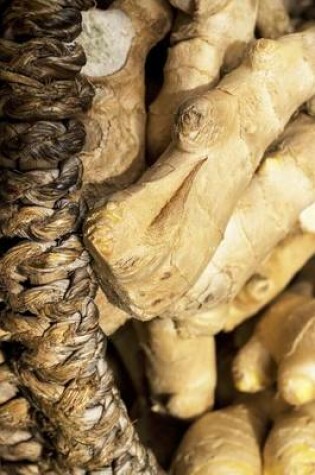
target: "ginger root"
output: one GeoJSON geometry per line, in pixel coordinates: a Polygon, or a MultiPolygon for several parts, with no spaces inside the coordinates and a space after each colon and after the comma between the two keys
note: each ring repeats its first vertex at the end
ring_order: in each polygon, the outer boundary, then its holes
{"type": "MultiPolygon", "coordinates": [[[[172,126],[178,109],[185,99],[190,98],[208,90],[218,82],[221,68],[224,64],[231,69],[240,63],[245,47],[253,39],[258,0],[222,0],[214,2],[203,2],[203,8],[199,4],[189,17],[178,14],[171,36],[171,45],[164,70],[164,84],[158,96],[150,106],[148,117],[147,138],[147,148],[149,156],[154,159],[158,158],[165,150],[171,141],[172,126]]],[[[181,5],[186,10],[195,7],[192,5],[181,5]]]]}
{"type": "MultiPolygon", "coordinates": [[[[240,350],[234,361],[233,368],[234,379],[236,387],[241,391],[250,392],[256,392],[266,388],[274,382],[275,376],[274,366],[276,361],[281,360],[282,355],[286,353],[291,345],[293,336],[288,342],[288,335],[293,332],[289,324],[288,317],[292,311],[298,308],[310,300],[311,296],[299,292],[300,287],[298,287],[295,293],[294,288],[287,291],[279,297],[273,305],[264,313],[251,338],[240,350]],[[286,326],[285,334],[282,335],[283,326],[286,326]]],[[[296,336],[296,329],[294,326],[293,335],[296,336]]],[[[295,324],[297,319],[293,319],[295,324]]]]}
{"type": "Polygon", "coordinates": [[[101,285],[110,289],[113,301],[127,311],[144,320],[163,314],[167,309],[169,314],[177,300],[190,289],[208,265],[220,242],[236,202],[250,181],[268,145],[277,138],[297,107],[315,94],[315,62],[313,52],[315,41],[315,27],[305,31],[283,37],[276,41],[264,39],[257,41],[246,57],[241,66],[225,77],[215,89],[185,103],[177,117],[173,141],[160,159],[142,177],[136,184],[112,196],[106,205],[101,206],[90,214],[85,224],[85,241],[95,260],[95,267],[99,274],[101,285]]]}
{"type": "Polygon", "coordinates": [[[315,301],[311,295],[313,289],[311,285],[302,286],[298,285],[297,290],[293,289],[287,291],[264,313],[256,327],[252,336],[248,342],[239,352],[234,361],[233,368],[235,383],[238,389],[245,391],[259,391],[272,383],[275,377],[277,377],[279,393],[284,400],[293,405],[301,405],[315,400],[315,381],[313,367],[315,359],[314,346],[315,336],[315,301]],[[273,370],[276,363],[277,373],[273,370]]]}
{"type": "Polygon", "coordinates": [[[304,232],[300,229],[296,229],[291,234],[277,245],[272,251],[266,260],[257,268],[255,272],[232,301],[227,304],[222,304],[210,310],[199,313],[190,316],[176,317],[176,325],[180,334],[188,336],[199,335],[213,335],[223,330],[227,332],[231,331],[244,321],[256,314],[272,300],[280,294],[297,273],[315,253],[315,234],[304,232]]]}
{"type": "Polygon", "coordinates": [[[236,404],[220,410],[208,413],[196,421],[187,431],[180,445],[173,462],[171,471],[172,475],[262,475],[262,463],[260,451],[260,447],[266,428],[268,417],[261,409],[259,404],[250,404],[236,404]]]}
{"type": "Polygon", "coordinates": [[[136,325],[141,345],[146,356],[146,369],[154,410],[159,412],[166,413],[178,418],[185,419],[196,417],[212,407],[214,400],[214,391],[216,383],[215,343],[213,336],[205,336],[189,338],[182,338],[177,332],[174,322],[170,319],[156,319],[144,324],[140,323],[136,325]]]}
{"type": "Polygon", "coordinates": [[[176,304],[176,313],[197,313],[197,309],[208,310],[220,304],[232,301],[255,272],[256,268],[265,260],[278,243],[287,236],[296,224],[301,213],[315,201],[315,120],[302,114],[287,127],[276,149],[271,153],[267,154],[261,166],[246,191],[240,199],[228,223],[223,240],[219,245],[212,259],[201,275],[184,296],[179,299],[176,304]]]}
{"type": "Polygon", "coordinates": [[[169,30],[171,23],[171,12],[166,0],[115,0],[107,10],[91,9],[83,14],[83,31],[78,39],[86,50],[88,61],[83,71],[90,79],[96,89],[96,95],[92,107],[84,119],[87,132],[86,152],[82,155],[85,164],[83,179],[85,197],[91,206],[103,201],[114,190],[125,187],[136,180],[145,169],[144,150],[146,117],[145,106],[144,70],[146,57],[149,51],[169,30]]]}
{"type": "MultiPolygon", "coordinates": [[[[253,276],[247,282],[233,301],[229,304],[225,306],[226,310],[224,325],[224,331],[230,331],[245,320],[256,314],[272,300],[281,293],[297,273],[315,253],[315,234],[308,233],[297,230],[282,241],[271,253],[267,260],[261,264],[253,276]]],[[[212,311],[215,313],[216,309],[212,311]]]]}
{"type": "MultiPolygon", "coordinates": [[[[128,0],[115,0],[109,9],[105,11],[95,8],[83,13],[82,32],[78,39],[85,49],[87,62],[83,70],[95,87],[96,93],[92,107],[82,119],[86,127],[87,137],[84,153],[81,154],[84,165],[83,184],[83,192],[90,208],[105,200],[107,195],[115,189],[127,186],[138,178],[145,166],[144,157],[145,127],[146,121],[144,79],[145,73],[144,69],[146,56],[151,48],[166,34],[171,24],[171,12],[165,0],[150,0],[145,2],[128,0]]],[[[105,294],[99,289],[96,299],[100,312],[100,325],[106,335],[113,334],[130,316],[111,304],[105,294]]]]}
{"type": "Polygon", "coordinates": [[[269,434],[265,445],[263,454],[264,468],[264,475],[287,475],[291,474],[306,475],[313,475],[315,463],[314,435],[315,431],[315,404],[311,403],[304,406],[300,407],[281,417],[275,423],[269,434]]]}

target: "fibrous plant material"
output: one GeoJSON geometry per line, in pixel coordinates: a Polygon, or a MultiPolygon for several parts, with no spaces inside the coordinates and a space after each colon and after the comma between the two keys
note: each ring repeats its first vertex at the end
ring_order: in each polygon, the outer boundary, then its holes
{"type": "Polygon", "coordinates": [[[290,19],[285,0],[259,0],[257,23],[258,30],[262,37],[267,38],[277,38],[288,33],[292,32],[292,27],[290,19]]]}
{"type": "Polygon", "coordinates": [[[264,467],[264,475],[286,475],[290,474],[311,475],[314,473],[315,457],[314,443],[315,423],[315,407],[314,402],[291,411],[292,412],[279,418],[275,423],[268,436],[264,449],[263,457],[264,467]]]}
{"type": "Polygon", "coordinates": [[[158,319],[142,324],[136,325],[141,343],[146,357],[146,369],[154,410],[171,415],[178,418],[185,419],[196,417],[212,407],[214,400],[214,393],[216,382],[215,342],[213,336],[204,336],[188,338],[183,338],[178,334],[175,323],[170,319],[158,319]]]}
{"type": "Polygon", "coordinates": [[[0,349],[0,475],[93,475],[92,471],[89,474],[84,470],[76,468],[67,469],[58,465],[57,461],[54,457],[45,435],[52,429],[47,421],[40,417],[36,418],[36,412],[19,388],[19,381],[9,365],[9,359],[0,349]],[[41,433],[38,431],[42,429],[41,433]]]}
{"type": "Polygon", "coordinates": [[[301,33],[289,35],[276,41],[263,39],[256,42],[241,66],[225,77],[215,89],[189,101],[181,108],[176,121],[173,141],[165,153],[143,176],[136,184],[121,192],[114,194],[107,203],[90,214],[85,225],[85,241],[95,260],[95,266],[103,286],[111,289],[112,299],[127,311],[144,320],[167,312],[171,315],[172,307],[200,276],[210,261],[222,238],[228,220],[238,199],[250,181],[268,145],[278,137],[296,108],[315,94],[315,63],[314,59],[315,27],[301,33]]]}
{"type": "Polygon", "coordinates": [[[245,48],[253,38],[257,10],[258,0],[222,0],[214,2],[201,2],[197,5],[191,6],[193,10],[190,17],[179,13],[171,34],[171,45],[164,70],[164,84],[158,96],[149,108],[147,135],[147,146],[148,154],[154,159],[158,158],[165,150],[171,141],[172,128],[176,112],[185,99],[190,98],[208,90],[218,82],[221,68],[224,64],[226,68],[236,67],[240,62],[245,48]]]}
{"type": "MultiPolygon", "coordinates": [[[[315,382],[312,369],[314,362],[314,353],[315,303],[313,298],[308,294],[287,291],[264,313],[254,331],[253,335],[249,341],[239,352],[234,362],[234,376],[237,388],[244,391],[258,391],[269,385],[277,378],[279,392],[284,400],[293,405],[299,405],[307,403],[315,399],[315,382]],[[275,363],[277,367],[277,373],[275,369],[275,363]]],[[[298,291],[302,288],[298,286],[298,291]]]]}
{"type": "Polygon", "coordinates": [[[89,264],[89,256],[80,241],[80,222],[85,210],[79,191],[82,168],[78,155],[84,145],[85,135],[84,126],[75,118],[91,106],[93,91],[91,84],[79,73],[86,60],[81,47],[72,42],[81,30],[81,10],[93,6],[92,0],[29,0],[12,0],[3,17],[4,39],[0,41],[1,77],[0,95],[2,120],[0,149],[1,181],[1,210],[0,231],[9,248],[0,259],[0,279],[5,308],[1,312],[1,327],[11,335],[12,340],[23,344],[14,364],[19,384],[25,387],[32,403],[42,412],[52,426],[51,441],[56,449],[56,461],[66,466],[77,466],[85,470],[101,469],[107,473],[154,474],[159,472],[152,455],[141,446],[115,386],[105,358],[104,337],[98,326],[98,312],[93,300],[97,286],[89,264]]]}
{"type": "MultiPolygon", "coordinates": [[[[17,379],[15,375],[6,363],[4,354],[0,351],[0,474],[11,473],[32,473],[40,475],[39,464],[41,465],[43,448],[41,439],[35,435],[36,431],[36,424],[34,419],[32,419],[29,403],[20,392],[17,385],[17,379]]],[[[43,470],[44,474],[44,467],[40,466],[43,470]]]]}
{"type": "Polygon", "coordinates": [[[89,77],[96,90],[96,95],[92,106],[84,120],[88,136],[84,155],[83,192],[90,206],[103,201],[109,193],[133,183],[143,171],[145,166],[144,155],[145,129],[146,122],[144,78],[146,57],[149,51],[169,30],[171,23],[171,12],[166,0],[115,0],[107,10],[92,9],[83,14],[83,31],[78,40],[83,46],[87,55],[87,62],[82,71],[89,77]]]}
{"type": "Polygon", "coordinates": [[[260,452],[260,447],[268,419],[267,415],[261,410],[260,405],[253,404],[238,404],[206,414],[196,421],[187,431],[180,445],[172,465],[171,475],[260,475],[262,471],[262,464],[260,452]]]}

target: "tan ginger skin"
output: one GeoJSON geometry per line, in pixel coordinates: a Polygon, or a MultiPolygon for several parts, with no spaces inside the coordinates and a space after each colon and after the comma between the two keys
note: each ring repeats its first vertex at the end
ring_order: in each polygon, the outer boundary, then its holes
{"type": "Polygon", "coordinates": [[[218,82],[222,65],[228,68],[236,67],[240,62],[245,48],[253,38],[257,11],[258,0],[222,0],[214,2],[210,1],[203,2],[192,12],[192,16],[178,15],[172,31],[171,42],[164,71],[164,83],[158,96],[150,107],[148,116],[147,139],[147,151],[151,159],[156,159],[164,152],[171,140],[172,127],[177,110],[184,100],[208,90],[218,82]]]}
{"type": "MultiPolygon", "coordinates": [[[[145,323],[140,337],[146,356],[146,369],[152,398],[159,401],[155,406],[157,411],[170,413],[177,417],[186,418],[203,413],[211,406],[216,375],[216,369],[214,365],[214,357],[209,358],[211,336],[222,330],[229,331],[248,318],[256,313],[283,290],[296,273],[315,252],[315,235],[298,230],[273,250],[268,260],[257,270],[255,274],[231,303],[201,314],[194,315],[189,318],[177,319],[175,323],[167,319],[158,319],[145,323]],[[188,395],[191,401],[188,411],[187,406],[188,395]],[[196,385],[196,374],[198,374],[198,384],[196,385]],[[168,396],[163,398],[158,396],[162,394],[168,396]]],[[[260,344],[257,353],[256,348],[257,344],[252,344],[249,355],[244,362],[246,382],[238,380],[237,385],[239,389],[251,391],[262,389],[274,381],[275,368],[268,352],[262,350],[260,344]]],[[[292,294],[296,297],[296,303],[304,301],[305,295],[292,294]]],[[[310,285],[305,290],[310,294],[310,285]]],[[[302,290],[300,285],[298,291],[302,290]]]]}
{"type": "MultiPolygon", "coordinates": [[[[311,299],[311,295],[305,295],[299,291],[295,292],[294,289],[288,290],[281,295],[270,308],[265,311],[251,338],[240,350],[234,360],[233,367],[234,382],[236,386],[240,391],[251,392],[257,392],[273,384],[275,377],[275,363],[281,361],[283,355],[290,349],[292,341],[297,333],[298,329],[293,326],[293,329],[288,327],[290,313],[297,309],[311,299]],[[283,339],[281,335],[285,321],[286,333],[283,339]],[[292,337],[288,341],[288,335],[292,337]]],[[[297,320],[293,319],[292,325],[297,325],[297,320]]],[[[303,319],[301,326],[305,323],[303,319]]]]}
{"type": "Polygon", "coordinates": [[[268,419],[254,404],[238,404],[206,414],[196,421],[186,432],[173,461],[171,473],[173,475],[262,475],[262,465],[260,447],[268,419]]]}
{"type": "Polygon", "coordinates": [[[287,122],[298,106],[315,94],[315,62],[313,52],[315,41],[315,27],[301,33],[289,35],[276,41],[263,39],[256,42],[240,67],[225,77],[215,89],[187,102],[181,109],[177,119],[173,141],[161,158],[143,176],[136,185],[131,186],[125,191],[114,194],[106,205],[102,206],[90,214],[85,225],[85,241],[94,258],[102,285],[111,289],[112,299],[125,310],[144,320],[160,315],[172,306],[196,281],[210,261],[221,240],[235,203],[250,181],[268,145],[279,136],[287,122]]]}
{"type": "Polygon", "coordinates": [[[263,456],[264,468],[263,475],[289,475],[293,474],[302,475],[314,475],[315,457],[314,441],[315,427],[315,404],[314,402],[293,410],[288,414],[282,416],[277,420],[268,436],[264,449],[263,456]]]}
{"type": "Polygon", "coordinates": [[[146,357],[146,370],[154,411],[168,413],[177,418],[188,419],[198,416],[212,407],[214,400],[214,392],[216,384],[216,371],[215,344],[213,336],[205,336],[189,338],[183,338],[179,336],[174,323],[171,319],[157,319],[149,323],[136,325],[140,342],[146,357]]]}
{"type": "MultiPolygon", "coordinates": [[[[176,325],[166,319],[154,320],[145,324],[146,331],[142,338],[147,358],[147,371],[152,395],[165,394],[163,409],[178,417],[185,417],[187,410],[187,398],[191,399],[191,413],[202,414],[208,407],[209,399],[201,398],[201,394],[209,394],[209,380],[214,371],[202,353],[207,351],[206,337],[221,330],[229,316],[220,314],[218,309],[214,308],[215,318],[205,312],[198,316],[198,306],[212,294],[212,299],[217,294],[211,289],[217,289],[228,301],[229,291],[233,293],[233,284],[245,285],[244,271],[254,273],[257,266],[277,244],[279,237],[288,234],[298,219],[301,211],[315,200],[315,174],[309,173],[315,156],[315,121],[305,116],[301,116],[288,126],[275,152],[267,157],[242,198],[228,225],[226,235],[218,250],[225,245],[223,259],[215,259],[219,253],[215,253],[206,278],[202,275],[201,282],[204,286],[204,293],[199,281],[187,294],[186,309],[196,311],[184,318],[185,305],[175,315],[181,315],[182,326],[181,331],[177,331],[176,325]],[[192,362],[199,362],[199,372],[189,373],[192,362]],[[194,381],[196,373],[203,386],[196,388],[194,381]],[[227,283],[218,281],[217,274],[226,276],[227,283]],[[190,333],[188,340],[183,337],[183,328],[190,333]],[[304,184],[296,197],[297,183],[304,184]],[[170,340],[168,331],[172,329],[174,337],[170,340]],[[203,329],[203,336],[195,335],[203,329]],[[173,360],[181,362],[174,367],[173,360]],[[178,404],[174,410],[173,400],[178,404]],[[206,284],[211,287],[209,293],[206,284]],[[268,202],[263,198],[268,195],[268,202]],[[196,287],[200,294],[196,295],[196,287]],[[177,381],[181,381],[181,388],[177,381]]],[[[246,374],[252,378],[261,376],[250,372],[251,363],[255,365],[256,347],[247,356],[246,374]]],[[[258,358],[260,365],[268,367],[269,373],[273,368],[269,355],[260,350],[258,358]]],[[[262,283],[257,282],[256,293],[262,283]]],[[[314,249],[314,240],[312,240],[312,252],[314,249]]]]}
{"type": "Polygon", "coordinates": [[[315,355],[314,351],[315,333],[315,300],[308,295],[287,291],[264,313],[248,343],[240,350],[233,364],[234,379],[237,387],[244,391],[259,391],[272,383],[276,373],[270,375],[270,368],[272,364],[277,364],[277,370],[278,390],[284,400],[293,405],[301,405],[315,400],[315,386],[314,367],[315,355]]]}
{"type": "Polygon", "coordinates": [[[315,253],[315,235],[301,230],[297,229],[274,248],[270,255],[256,270],[252,277],[248,280],[232,302],[220,305],[210,310],[188,317],[176,318],[176,325],[180,334],[184,336],[212,335],[222,331],[231,331],[244,321],[253,316],[279,294],[280,294],[296,274],[315,253]]]}
{"type": "Polygon", "coordinates": [[[228,223],[223,240],[219,245],[212,259],[201,275],[184,296],[177,301],[173,315],[182,314],[195,314],[198,309],[208,310],[222,303],[227,303],[233,300],[254,273],[259,264],[265,260],[276,245],[288,235],[297,222],[302,211],[309,207],[315,200],[315,120],[305,115],[301,115],[287,127],[275,151],[267,155],[263,163],[244,194],[240,199],[228,223]]]}
{"type": "Polygon", "coordinates": [[[90,206],[92,206],[105,199],[107,195],[117,189],[125,187],[136,180],[144,170],[144,149],[146,116],[144,100],[145,96],[144,75],[145,60],[150,49],[167,33],[171,25],[171,13],[169,5],[163,0],[115,0],[107,11],[93,9],[83,13],[83,32],[78,39],[85,49],[88,60],[83,72],[89,77],[96,89],[96,96],[91,109],[83,119],[87,130],[87,138],[86,151],[83,158],[84,165],[83,190],[90,206]]]}

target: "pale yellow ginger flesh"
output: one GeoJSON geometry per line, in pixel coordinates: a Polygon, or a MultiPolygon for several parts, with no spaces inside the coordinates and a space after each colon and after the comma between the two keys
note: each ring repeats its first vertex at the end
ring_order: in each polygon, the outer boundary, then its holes
{"type": "Polygon", "coordinates": [[[230,406],[224,409],[208,413],[195,422],[186,432],[173,461],[171,473],[173,475],[260,475],[262,468],[260,450],[261,441],[267,421],[267,417],[259,411],[257,413],[252,405],[239,404],[234,406],[230,406]]]}
{"type": "MultiPolygon", "coordinates": [[[[241,66],[225,77],[215,89],[187,102],[178,115],[172,144],[154,166],[146,172],[136,185],[113,195],[107,203],[90,214],[85,225],[85,242],[93,256],[102,286],[110,288],[113,300],[125,310],[144,320],[161,314],[172,306],[198,279],[210,261],[222,238],[229,218],[238,199],[250,181],[268,145],[277,138],[296,108],[315,93],[315,60],[313,52],[315,43],[315,27],[301,33],[289,35],[276,41],[263,39],[256,42],[241,66]]],[[[303,183],[308,183],[308,178],[302,176],[303,183]]]]}
{"type": "Polygon", "coordinates": [[[258,14],[257,21],[257,25],[260,35],[265,38],[277,38],[288,33],[292,32],[292,27],[289,15],[286,7],[285,0],[259,0],[258,14]]]}
{"type": "Polygon", "coordinates": [[[144,158],[145,126],[146,122],[144,77],[145,73],[145,60],[150,49],[165,36],[171,25],[171,10],[166,0],[115,0],[106,11],[95,8],[83,13],[83,31],[78,40],[84,48],[87,56],[87,64],[82,70],[91,80],[96,89],[96,96],[91,109],[83,118],[87,132],[86,152],[82,155],[84,167],[83,190],[90,206],[103,201],[109,193],[126,186],[135,181],[143,171],[145,165],[144,158]]]}
{"type": "MultiPolygon", "coordinates": [[[[164,71],[164,84],[158,96],[150,107],[148,116],[147,137],[147,151],[151,159],[156,159],[163,153],[171,141],[172,127],[177,110],[184,100],[206,91],[218,82],[221,68],[224,64],[231,68],[236,66],[240,63],[245,47],[253,38],[256,19],[258,0],[223,0],[215,2],[209,1],[204,3],[204,7],[193,12],[191,17],[179,15],[172,30],[171,43],[164,71]]],[[[191,4],[188,8],[195,8],[191,4]]]]}
{"type": "MultiPolygon", "coordinates": [[[[187,336],[200,335],[208,335],[215,334],[223,330],[228,332],[234,329],[241,323],[256,314],[280,293],[288,284],[315,252],[315,234],[307,233],[301,230],[297,230],[276,246],[268,257],[256,270],[252,277],[248,280],[232,302],[220,305],[211,310],[206,311],[187,317],[179,315],[176,320],[176,325],[180,333],[187,336]]],[[[311,223],[307,223],[309,228],[311,223]]]]}
{"type": "Polygon", "coordinates": [[[312,403],[294,410],[289,414],[280,417],[271,430],[268,436],[264,449],[263,457],[264,467],[263,475],[313,475],[315,468],[315,445],[314,441],[315,427],[315,405],[312,403]]]}
{"type": "Polygon", "coordinates": [[[277,364],[278,368],[277,380],[279,393],[284,400],[293,405],[301,405],[315,400],[315,300],[305,293],[294,293],[294,289],[287,291],[264,313],[256,327],[253,335],[247,344],[240,350],[233,363],[233,372],[236,386],[239,390],[254,392],[262,389],[272,382],[271,368],[273,362],[277,364]]]}
{"type": "Polygon", "coordinates": [[[146,369],[154,410],[159,412],[166,413],[178,418],[185,419],[196,417],[212,407],[214,400],[214,391],[216,383],[216,367],[214,339],[212,336],[205,336],[189,338],[183,338],[178,335],[174,322],[170,319],[155,319],[151,322],[136,325],[140,342],[146,357],[146,369]]]}
{"type": "Polygon", "coordinates": [[[236,209],[228,223],[224,237],[213,257],[197,281],[176,303],[175,315],[195,314],[198,309],[209,310],[219,304],[226,303],[233,300],[254,273],[261,262],[265,260],[276,245],[288,235],[298,220],[301,213],[315,201],[315,120],[305,115],[301,115],[287,127],[276,150],[266,156],[263,163],[245,192],[238,202],[236,209]]]}

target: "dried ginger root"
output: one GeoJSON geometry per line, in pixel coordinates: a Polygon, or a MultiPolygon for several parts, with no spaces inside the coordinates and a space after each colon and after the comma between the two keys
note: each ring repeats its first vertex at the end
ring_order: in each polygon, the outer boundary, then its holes
{"type": "Polygon", "coordinates": [[[211,1],[202,2],[190,16],[178,15],[172,31],[171,42],[164,71],[164,84],[158,96],[150,106],[148,117],[147,136],[147,150],[150,157],[156,159],[163,153],[171,141],[172,126],[176,112],[185,99],[190,98],[208,90],[218,82],[223,64],[229,68],[237,66],[240,62],[245,48],[253,38],[256,18],[258,0],[223,0],[215,2],[211,1]]]}
{"type": "Polygon", "coordinates": [[[296,108],[315,94],[315,64],[313,52],[315,41],[315,27],[301,33],[289,35],[276,41],[263,39],[256,42],[241,66],[225,77],[215,89],[189,101],[181,108],[176,121],[174,137],[172,143],[160,159],[136,184],[112,196],[107,204],[92,212],[86,221],[85,232],[85,241],[93,256],[102,285],[110,288],[113,300],[126,311],[143,320],[167,313],[171,315],[172,309],[181,296],[186,293],[200,276],[210,261],[222,238],[224,230],[236,202],[250,181],[268,145],[277,138],[296,108]]]}
{"type": "Polygon", "coordinates": [[[83,181],[85,198],[91,206],[103,201],[109,193],[133,183],[145,169],[144,151],[146,116],[145,107],[144,69],[146,57],[149,51],[169,30],[171,23],[171,11],[165,0],[115,0],[107,10],[91,9],[83,14],[83,31],[78,39],[84,48],[88,59],[83,71],[90,79],[96,90],[96,95],[92,106],[84,120],[87,130],[87,139],[86,150],[83,156],[84,168],[83,181]]]}

